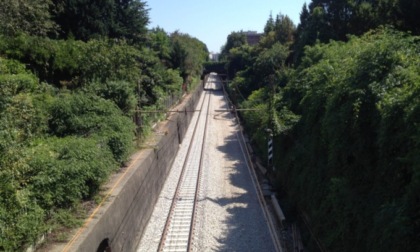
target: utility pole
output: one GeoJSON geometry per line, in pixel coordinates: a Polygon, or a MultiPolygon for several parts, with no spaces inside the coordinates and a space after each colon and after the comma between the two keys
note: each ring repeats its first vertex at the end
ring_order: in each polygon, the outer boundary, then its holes
{"type": "Polygon", "coordinates": [[[141,83],[142,82],[138,81],[137,89],[138,93],[138,97],[137,108],[135,112],[136,122],[136,133],[137,133],[136,137],[137,147],[141,146],[140,145],[140,141],[142,128],[142,122],[140,108],[141,110],[141,83]]]}
{"type": "Polygon", "coordinates": [[[266,130],[268,137],[267,136],[268,140],[267,145],[268,150],[267,157],[267,168],[270,169],[270,167],[273,167],[273,133],[271,129],[269,128],[266,129],[266,130]]]}
{"type": "Polygon", "coordinates": [[[268,158],[267,163],[267,168],[274,171],[273,156],[273,138],[274,122],[273,124],[274,118],[274,114],[273,116],[274,110],[274,94],[275,90],[274,83],[274,77],[270,75],[269,80],[268,88],[269,94],[269,103],[268,112],[269,116],[268,123],[268,127],[266,130],[268,136],[267,137],[268,158]]]}

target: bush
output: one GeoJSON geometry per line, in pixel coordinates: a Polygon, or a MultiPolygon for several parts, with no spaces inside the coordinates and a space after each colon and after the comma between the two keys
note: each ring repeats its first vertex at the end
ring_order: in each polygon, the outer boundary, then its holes
{"type": "Polygon", "coordinates": [[[113,101],[124,114],[128,116],[132,114],[137,104],[136,97],[134,92],[135,88],[133,85],[128,82],[124,81],[109,81],[102,84],[103,83],[96,82],[89,85],[88,90],[93,93],[105,99],[113,101]]]}
{"type": "Polygon", "coordinates": [[[44,141],[41,141],[28,150],[32,158],[28,162],[30,169],[26,174],[28,186],[33,193],[32,197],[45,209],[62,208],[74,206],[77,203],[94,195],[97,191],[102,182],[106,180],[109,174],[118,167],[108,146],[97,142],[93,139],[89,139],[77,137],[66,137],[64,138],[50,138],[44,141]]]}
{"type": "Polygon", "coordinates": [[[126,159],[131,151],[134,134],[134,124],[130,119],[124,116],[114,103],[94,95],[76,93],[74,94],[61,94],[52,105],[50,109],[51,117],[49,124],[50,133],[59,137],[71,136],[92,137],[97,139],[110,147],[114,157],[117,162],[123,163],[126,159]]]}
{"type": "Polygon", "coordinates": [[[29,147],[13,148],[9,146],[7,159],[1,158],[2,169],[0,171],[0,251],[18,251],[23,250],[25,246],[35,242],[39,236],[50,228],[47,223],[51,217],[56,218],[54,213],[62,208],[72,208],[82,200],[90,199],[98,190],[100,186],[107,178],[110,172],[118,168],[118,164],[114,159],[108,145],[100,143],[94,139],[76,137],[52,138],[33,140],[29,147]]]}
{"type": "Polygon", "coordinates": [[[12,60],[7,60],[0,57],[0,112],[8,107],[8,105],[11,101],[12,97],[20,93],[27,92],[32,92],[36,90],[39,82],[35,75],[29,73],[24,69],[24,65],[12,60]]]}
{"type": "Polygon", "coordinates": [[[19,189],[17,186],[12,174],[8,171],[2,169],[0,172],[0,251],[17,251],[22,250],[24,245],[30,242],[34,242],[38,239],[38,235],[46,230],[44,222],[45,214],[44,210],[35,202],[30,199],[30,191],[26,189],[19,189]]]}

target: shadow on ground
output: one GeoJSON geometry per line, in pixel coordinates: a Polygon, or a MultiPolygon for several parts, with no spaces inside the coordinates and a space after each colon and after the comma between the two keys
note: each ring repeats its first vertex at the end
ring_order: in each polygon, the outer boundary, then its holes
{"type": "MultiPolygon", "coordinates": [[[[222,222],[228,227],[224,232],[221,237],[214,237],[220,244],[213,249],[217,251],[275,251],[263,214],[261,207],[259,205],[258,197],[255,190],[243,155],[236,135],[234,132],[224,139],[224,145],[217,148],[223,154],[225,159],[230,161],[231,167],[223,167],[229,174],[229,183],[234,187],[236,187],[235,192],[231,197],[221,198],[206,198],[208,200],[226,208],[227,206],[228,217],[222,222]]],[[[220,117],[227,120],[231,118],[229,112],[224,115],[220,117]]],[[[236,123],[232,120],[232,124],[236,123]]]]}

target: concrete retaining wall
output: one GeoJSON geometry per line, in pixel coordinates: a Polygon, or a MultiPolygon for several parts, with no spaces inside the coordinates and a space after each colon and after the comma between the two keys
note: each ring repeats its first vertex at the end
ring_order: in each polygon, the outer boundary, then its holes
{"type": "Polygon", "coordinates": [[[143,150],[137,157],[140,161],[135,163],[134,167],[128,167],[126,173],[118,185],[113,191],[107,202],[102,206],[98,212],[70,247],[65,250],[72,251],[97,251],[100,244],[104,242],[109,244],[112,251],[134,251],[153,211],[156,202],[169,172],[174,159],[178,151],[180,142],[184,137],[203,89],[201,84],[192,95],[188,101],[183,103],[179,110],[184,112],[178,113],[174,113],[168,118],[165,135],[160,136],[154,149],[143,150]]]}

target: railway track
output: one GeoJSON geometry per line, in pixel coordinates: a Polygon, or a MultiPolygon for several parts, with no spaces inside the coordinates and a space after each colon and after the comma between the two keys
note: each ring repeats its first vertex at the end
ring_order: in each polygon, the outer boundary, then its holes
{"type": "Polygon", "coordinates": [[[205,96],[199,110],[199,114],[193,133],[186,157],[183,164],[182,170],[175,194],[159,245],[158,251],[190,251],[193,239],[193,235],[195,219],[196,206],[198,195],[203,159],[204,148],[209,110],[212,90],[206,90],[204,94],[205,96]]]}
{"type": "MultiPolygon", "coordinates": [[[[199,106],[195,111],[199,114],[196,117],[191,123],[193,125],[192,136],[188,140],[186,153],[180,164],[182,164],[179,175],[175,175],[179,179],[174,183],[175,193],[171,194],[170,210],[167,213],[167,218],[161,226],[164,231],[158,231],[154,236],[161,234],[159,241],[155,240],[156,247],[157,251],[196,251],[197,246],[207,246],[197,237],[203,238],[202,229],[203,206],[208,203],[202,202],[203,192],[208,193],[206,185],[207,177],[201,183],[201,174],[208,177],[208,153],[212,149],[205,149],[209,144],[209,139],[206,139],[207,126],[211,120],[214,113],[210,112],[210,106],[213,95],[220,96],[222,90],[217,76],[211,76],[206,82],[203,96],[199,106]],[[205,187],[200,190],[200,184],[205,187]],[[200,194],[200,203],[197,202],[200,194]],[[195,231],[195,225],[197,225],[197,229],[195,231]]],[[[270,249],[265,251],[282,251],[281,245],[279,244],[269,215],[260,189],[252,173],[253,169],[248,166],[253,186],[256,187],[258,200],[260,205],[263,210],[263,215],[268,225],[268,231],[275,246],[271,249],[270,245],[265,247],[270,249]]],[[[243,144],[244,140],[236,132],[236,137],[240,143],[240,148],[242,153],[249,164],[249,154],[244,148],[243,144]]],[[[221,97],[213,97],[213,100],[217,100],[221,97]]],[[[235,242],[225,244],[232,244],[236,247],[235,242]]],[[[233,201],[229,204],[238,204],[233,201]]],[[[256,237],[262,238],[257,233],[256,237]]],[[[227,108],[225,112],[230,112],[227,108]]]]}

